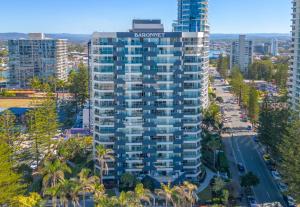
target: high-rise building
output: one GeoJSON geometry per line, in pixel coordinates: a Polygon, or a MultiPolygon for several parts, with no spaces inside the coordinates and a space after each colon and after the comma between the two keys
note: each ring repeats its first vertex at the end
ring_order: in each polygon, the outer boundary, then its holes
{"type": "Polygon", "coordinates": [[[50,77],[55,77],[62,80],[67,80],[67,41],[60,39],[51,39],[45,38],[44,34],[40,33],[30,33],[28,39],[10,40],[8,41],[9,55],[9,82],[11,86],[24,88],[28,87],[29,82],[32,78],[36,77],[40,79],[46,79],[50,77]]]}
{"type": "Polygon", "coordinates": [[[248,40],[246,40],[246,36],[244,35],[240,35],[238,41],[234,41],[231,46],[230,66],[231,71],[234,67],[235,66],[239,67],[242,73],[247,74],[249,66],[253,61],[253,42],[248,40]]]}
{"type": "Polygon", "coordinates": [[[209,31],[208,18],[208,0],[178,0],[178,18],[176,22],[173,26],[174,26],[174,31],[187,32],[205,32],[209,31]]]}
{"type": "Polygon", "coordinates": [[[90,47],[91,55],[92,95],[94,115],[94,145],[103,145],[114,150],[114,160],[108,160],[109,173],[103,177],[106,182],[113,182],[118,180],[122,174],[127,172],[139,177],[149,176],[160,182],[178,182],[184,179],[190,179],[196,181],[201,173],[201,131],[202,109],[208,105],[208,97],[207,93],[208,83],[208,66],[209,48],[208,32],[165,32],[160,20],[134,20],[132,29],[128,32],[107,33],[103,32],[93,34],[90,47]]]}
{"type": "Polygon", "coordinates": [[[272,39],[271,44],[271,53],[273,56],[277,56],[278,54],[278,40],[276,39],[272,39]]]}
{"type": "Polygon", "coordinates": [[[294,109],[299,109],[300,103],[300,55],[299,51],[300,47],[300,0],[293,0],[292,2],[293,6],[292,19],[292,41],[291,58],[291,62],[290,67],[288,84],[289,92],[289,97],[290,97],[289,101],[291,105],[294,109]]]}

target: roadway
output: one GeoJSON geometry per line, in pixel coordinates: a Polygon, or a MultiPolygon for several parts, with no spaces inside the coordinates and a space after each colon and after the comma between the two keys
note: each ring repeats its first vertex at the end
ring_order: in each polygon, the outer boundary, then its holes
{"type": "Polygon", "coordinates": [[[240,190],[239,181],[241,174],[237,168],[237,163],[242,163],[247,172],[252,171],[260,178],[260,184],[253,188],[254,195],[258,204],[274,202],[279,202],[283,205],[285,205],[281,194],[262,157],[262,154],[258,145],[253,141],[253,137],[257,135],[256,133],[246,129],[251,124],[241,121],[241,110],[236,101],[233,95],[229,92],[229,88],[227,84],[222,82],[219,78],[219,75],[215,72],[213,72],[213,76],[215,76],[215,80],[213,86],[216,90],[216,95],[223,98],[224,102],[221,106],[223,109],[225,119],[226,119],[224,126],[231,128],[231,132],[222,134],[222,139],[225,146],[227,156],[230,163],[230,168],[233,180],[236,182],[240,190]]]}

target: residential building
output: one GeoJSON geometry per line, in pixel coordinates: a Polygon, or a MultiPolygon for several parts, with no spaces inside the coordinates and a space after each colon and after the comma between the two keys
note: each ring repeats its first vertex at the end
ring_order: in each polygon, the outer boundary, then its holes
{"type": "Polygon", "coordinates": [[[174,27],[174,31],[187,32],[205,32],[209,31],[208,18],[208,0],[178,0],[178,18],[176,22],[173,26],[174,27]]]}
{"type": "Polygon", "coordinates": [[[292,35],[291,58],[288,84],[289,92],[289,97],[290,97],[289,101],[293,109],[299,109],[300,97],[300,55],[299,51],[300,47],[300,0],[293,0],[292,2],[293,6],[292,19],[292,35]]]}
{"type": "Polygon", "coordinates": [[[230,66],[231,71],[234,67],[234,66],[238,66],[241,71],[243,74],[247,74],[248,72],[249,65],[252,64],[253,60],[253,42],[249,40],[246,40],[246,36],[244,35],[240,35],[238,41],[234,41],[231,46],[230,66]]]}
{"type": "Polygon", "coordinates": [[[62,80],[67,80],[67,41],[60,39],[51,39],[45,38],[44,34],[40,33],[30,33],[28,39],[10,40],[8,41],[9,55],[9,82],[11,86],[16,87],[24,88],[28,87],[30,79],[36,77],[40,79],[46,79],[50,77],[55,77],[62,80]]]}
{"type": "Polygon", "coordinates": [[[128,32],[119,32],[115,33],[101,32],[94,33],[90,44],[90,68],[92,79],[92,95],[94,115],[94,139],[95,145],[103,145],[114,150],[115,160],[108,160],[109,173],[103,177],[106,182],[116,182],[125,171],[139,177],[149,176],[160,182],[178,182],[184,179],[190,179],[196,182],[201,172],[201,131],[202,109],[208,105],[208,67],[209,47],[208,32],[165,32],[160,20],[134,20],[132,29],[128,32]]]}
{"type": "Polygon", "coordinates": [[[276,39],[272,39],[271,44],[271,53],[273,56],[277,56],[278,54],[278,40],[276,39]]]}

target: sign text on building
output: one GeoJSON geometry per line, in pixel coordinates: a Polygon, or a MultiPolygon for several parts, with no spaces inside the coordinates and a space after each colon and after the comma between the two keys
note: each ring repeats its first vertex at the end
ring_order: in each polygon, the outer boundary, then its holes
{"type": "Polygon", "coordinates": [[[163,33],[134,33],[134,37],[137,38],[162,38],[166,35],[163,33]]]}

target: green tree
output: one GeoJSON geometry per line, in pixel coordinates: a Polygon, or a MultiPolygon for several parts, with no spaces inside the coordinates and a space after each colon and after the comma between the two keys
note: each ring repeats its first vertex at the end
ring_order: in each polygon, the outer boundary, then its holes
{"type": "Polygon", "coordinates": [[[219,129],[222,122],[222,117],[221,113],[220,108],[217,104],[213,103],[208,107],[208,108],[204,110],[204,113],[203,124],[206,125],[207,128],[212,127],[216,129],[219,129]]]}
{"type": "Polygon", "coordinates": [[[77,72],[73,71],[70,73],[69,80],[69,88],[70,92],[74,94],[74,97],[76,101],[77,107],[82,108],[86,102],[86,101],[89,97],[89,93],[88,89],[89,85],[88,68],[82,63],[80,63],[78,67],[78,71],[77,72]]]}
{"type": "Polygon", "coordinates": [[[228,76],[229,61],[229,57],[223,57],[223,55],[221,54],[218,59],[217,66],[217,70],[220,74],[222,78],[223,77],[225,80],[228,76]]]}
{"type": "Polygon", "coordinates": [[[32,142],[31,151],[35,158],[37,166],[40,162],[40,160],[42,155],[46,155],[51,153],[53,140],[52,139],[56,134],[58,129],[58,125],[56,107],[55,102],[50,95],[48,98],[35,108],[31,110],[26,114],[27,126],[29,137],[32,142]]]}
{"type": "Polygon", "coordinates": [[[272,61],[270,60],[261,60],[259,61],[255,61],[249,68],[248,75],[249,79],[256,80],[260,80],[271,81],[273,76],[274,71],[274,67],[272,61]]]}
{"type": "Polygon", "coordinates": [[[56,207],[57,205],[57,197],[59,194],[59,186],[57,185],[58,186],[50,187],[46,188],[44,191],[44,195],[46,196],[50,196],[52,199],[52,207],[56,207]]]}
{"type": "Polygon", "coordinates": [[[61,181],[58,186],[58,191],[57,196],[58,194],[59,200],[61,205],[67,207],[69,206],[69,197],[72,185],[71,187],[71,181],[67,179],[65,179],[61,181]]]}
{"type": "Polygon", "coordinates": [[[244,83],[244,79],[242,73],[241,73],[239,68],[235,66],[232,70],[230,84],[232,88],[232,91],[238,98],[240,106],[243,102],[244,106],[246,106],[248,105],[249,91],[249,87],[244,83]]]}
{"type": "Polygon", "coordinates": [[[12,153],[7,143],[0,141],[0,193],[0,205],[10,205],[15,197],[22,194],[24,190],[24,186],[21,181],[21,175],[18,174],[14,171],[13,164],[11,161],[11,155],[12,153]]]}
{"type": "Polygon", "coordinates": [[[15,145],[17,141],[16,139],[18,135],[18,132],[16,128],[16,118],[14,114],[10,111],[9,110],[5,110],[5,111],[1,113],[0,118],[0,140],[5,142],[12,148],[10,149],[14,149],[15,145]]]}
{"type": "Polygon", "coordinates": [[[123,191],[122,191],[119,196],[117,200],[118,205],[121,207],[132,207],[139,206],[140,203],[137,200],[134,194],[134,192],[130,191],[125,192],[123,191]]]}
{"type": "Polygon", "coordinates": [[[167,207],[171,202],[171,205],[176,206],[178,203],[182,198],[182,189],[178,188],[177,186],[171,187],[171,184],[169,183],[166,185],[162,183],[161,185],[161,189],[156,189],[156,194],[159,196],[164,198],[165,200],[165,206],[167,207]]]}
{"type": "Polygon", "coordinates": [[[257,186],[260,182],[259,178],[252,172],[248,172],[248,173],[242,176],[241,175],[241,180],[240,185],[243,187],[248,188],[257,186]]]}
{"type": "Polygon", "coordinates": [[[217,195],[220,195],[221,194],[223,189],[224,189],[225,185],[226,185],[222,178],[218,178],[220,177],[216,178],[213,184],[212,189],[217,195]]]}
{"type": "Polygon", "coordinates": [[[31,193],[27,196],[20,195],[15,197],[13,206],[16,207],[41,207],[43,204],[43,200],[41,196],[37,193],[33,192],[34,193],[31,193]]]}
{"type": "Polygon", "coordinates": [[[52,196],[52,203],[56,205],[57,199],[57,195],[59,194],[60,190],[60,186],[59,184],[64,182],[65,177],[65,173],[71,173],[71,169],[64,163],[57,159],[53,161],[49,160],[45,161],[40,173],[42,175],[43,179],[43,188],[44,194],[46,194],[52,196]]]}
{"type": "Polygon", "coordinates": [[[144,188],[143,184],[142,183],[138,183],[140,184],[137,184],[134,190],[134,194],[135,196],[139,201],[139,202],[143,201],[147,202],[151,207],[151,200],[149,200],[153,197],[150,191],[150,190],[144,188]]]}
{"type": "Polygon", "coordinates": [[[197,186],[193,184],[186,181],[185,181],[182,186],[180,186],[182,189],[183,195],[187,201],[187,202],[191,204],[189,205],[192,207],[195,205],[196,201],[198,198],[196,192],[196,191],[198,188],[197,186]]]}
{"type": "Polygon", "coordinates": [[[38,77],[33,77],[29,82],[30,87],[33,89],[38,90],[42,90],[43,88],[43,84],[38,77]]]}
{"type": "Polygon", "coordinates": [[[226,189],[225,188],[222,192],[222,203],[226,205],[228,205],[229,197],[230,195],[228,190],[226,189]]]}
{"type": "Polygon", "coordinates": [[[288,75],[289,68],[289,64],[287,63],[279,63],[274,65],[275,69],[274,79],[276,83],[277,86],[281,89],[286,89],[287,85],[288,75]]]}
{"type": "Polygon", "coordinates": [[[289,191],[299,203],[300,201],[300,146],[300,141],[299,137],[300,133],[300,121],[298,117],[296,119],[291,121],[288,125],[286,133],[284,135],[279,147],[280,155],[282,159],[279,165],[283,173],[283,177],[286,183],[288,183],[289,187],[289,191]]]}
{"type": "Polygon", "coordinates": [[[103,177],[104,173],[108,173],[108,169],[107,160],[114,160],[114,156],[112,155],[113,151],[110,149],[105,148],[104,145],[97,145],[96,148],[96,158],[100,166],[100,180],[102,184],[103,182],[103,177]]]}
{"type": "Polygon", "coordinates": [[[258,130],[258,137],[261,143],[267,147],[267,151],[272,154],[273,159],[274,158],[278,158],[279,152],[278,147],[281,141],[283,136],[286,132],[288,122],[291,114],[290,111],[284,108],[276,108],[272,107],[271,103],[266,97],[263,104],[260,112],[258,130]]]}
{"type": "Polygon", "coordinates": [[[8,55],[8,50],[4,49],[5,50],[1,50],[0,53],[0,57],[7,57],[8,55]]]}
{"type": "Polygon", "coordinates": [[[120,189],[125,191],[134,190],[135,187],[137,183],[137,181],[136,177],[132,174],[128,173],[125,173],[121,176],[120,181],[120,189]]]}
{"type": "Polygon", "coordinates": [[[96,176],[90,176],[91,172],[90,169],[83,168],[79,174],[78,173],[79,182],[81,185],[81,191],[83,195],[83,206],[85,207],[86,204],[85,203],[86,194],[89,193],[93,193],[95,191],[94,187],[96,184],[96,183],[100,182],[99,178],[96,176]]]}
{"type": "Polygon", "coordinates": [[[79,194],[81,190],[81,185],[78,179],[76,178],[74,179],[70,179],[70,187],[69,196],[72,203],[73,207],[80,206],[79,203],[79,194]]]}
{"type": "Polygon", "coordinates": [[[259,118],[259,106],[258,99],[259,95],[257,89],[251,86],[249,96],[248,111],[248,115],[252,124],[257,123],[257,122],[259,118]]]}

